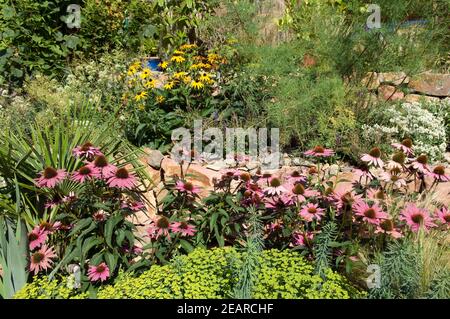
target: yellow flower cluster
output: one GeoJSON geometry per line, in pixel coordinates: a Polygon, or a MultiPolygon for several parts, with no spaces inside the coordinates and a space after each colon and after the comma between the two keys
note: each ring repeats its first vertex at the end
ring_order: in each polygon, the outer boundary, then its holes
{"type": "Polygon", "coordinates": [[[143,67],[141,61],[137,61],[131,64],[127,72],[129,89],[133,89],[134,101],[139,102],[138,109],[146,109],[142,103],[148,98],[152,97],[156,103],[160,104],[167,100],[168,94],[177,94],[178,90],[190,90],[206,92],[211,92],[206,89],[216,85],[216,71],[225,61],[218,53],[210,52],[206,55],[200,54],[197,45],[193,44],[184,44],[172,52],[172,55],[158,65],[162,71],[164,80],[161,80],[161,76],[157,76],[147,67],[143,67]],[[173,93],[168,93],[174,89],[178,89],[173,93]]]}

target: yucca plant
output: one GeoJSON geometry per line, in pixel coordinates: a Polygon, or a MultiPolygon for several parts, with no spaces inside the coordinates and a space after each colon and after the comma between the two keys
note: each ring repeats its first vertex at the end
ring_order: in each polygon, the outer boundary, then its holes
{"type": "Polygon", "coordinates": [[[24,221],[19,219],[15,227],[12,221],[3,216],[0,216],[0,264],[2,268],[2,276],[0,276],[0,296],[4,299],[10,298],[27,283],[28,273],[26,269],[27,265],[28,245],[26,227],[24,221]]]}

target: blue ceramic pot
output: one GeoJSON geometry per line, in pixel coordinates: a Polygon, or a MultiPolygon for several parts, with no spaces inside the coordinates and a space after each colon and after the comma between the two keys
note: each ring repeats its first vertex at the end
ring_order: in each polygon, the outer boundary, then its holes
{"type": "Polygon", "coordinates": [[[159,65],[162,61],[160,58],[156,57],[150,57],[147,62],[147,66],[150,70],[155,71],[162,71],[162,70],[159,65]]]}

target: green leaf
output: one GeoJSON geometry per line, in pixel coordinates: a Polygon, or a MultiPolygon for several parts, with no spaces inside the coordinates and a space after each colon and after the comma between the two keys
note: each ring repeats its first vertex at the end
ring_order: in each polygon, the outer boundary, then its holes
{"type": "Polygon", "coordinates": [[[188,253],[189,253],[194,250],[194,247],[187,241],[183,239],[181,239],[180,242],[181,247],[188,253]]]}
{"type": "Polygon", "coordinates": [[[112,247],[112,237],[115,226],[123,219],[121,215],[115,215],[117,216],[110,217],[106,223],[105,228],[105,240],[108,246],[112,247]]]}
{"type": "Polygon", "coordinates": [[[92,223],[92,221],[93,221],[91,217],[87,217],[89,218],[82,219],[77,223],[76,224],[69,234],[69,236],[72,236],[92,223]]]}
{"type": "Polygon", "coordinates": [[[117,264],[118,256],[109,252],[106,252],[104,255],[106,263],[107,263],[110,273],[111,274],[114,272],[117,264]]]}

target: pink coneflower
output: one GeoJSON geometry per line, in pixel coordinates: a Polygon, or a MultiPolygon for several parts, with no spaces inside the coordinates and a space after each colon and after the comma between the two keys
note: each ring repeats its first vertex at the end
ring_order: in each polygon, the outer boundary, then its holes
{"type": "Polygon", "coordinates": [[[355,202],[352,207],[354,211],[356,216],[361,216],[363,221],[370,223],[370,224],[379,225],[380,221],[380,219],[387,219],[388,215],[382,211],[382,209],[376,203],[371,206],[370,206],[365,202],[362,200],[358,200],[360,201],[355,202]]]}
{"type": "Polygon", "coordinates": [[[271,196],[278,195],[280,195],[286,192],[287,192],[286,188],[282,185],[280,179],[275,177],[271,177],[269,181],[269,186],[263,191],[267,194],[271,196]]]}
{"type": "Polygon", "coordinates": [[[95,282],[100,280],[102,282],[106,280],[110,277],[110,274],[108,266],[104,262],[96,266],[93,265],[89,266],[88,273],[88,277],[91,282],[95,282]]]}
{"type": "Polygon", "coordinates": [[[71,178],[72,180],[80,183],[84,183],[86,181],[98,176],[99,173],[97,169],[88,165],[84,165],[86,166],[83,166],[73,173],[71,178]]]}
{"type": "Polygon", "coordinates": [[[307,244],[313,240],[314,236],[314,235],[312,232],[300,233],[297,232],[293,234],[293,245],[302,247],[307,246],[307,244]]]}
{"type": "Polygon", "coordinates": [[[343,210],[351,208],[354,202],[361,200],[362,196],[363,195],[358,195],[353,191],[338,190],[338,191],[335,190],[331,196],[335,203],[336,208],[339,210],[343,210]]]}
{"type": "Polygon", "coordinates": [[[285,193],[284,193],[279,196],[268,197],[264,197],[264,204],[267,209],[283,209],[287,207],[292,206],[294,203],[292,199],[292,197],[285,193]]]}
{"type": "Polygon", "coordinates": [[[298,182],[306,182],[306,177],[301,175],[300,172],[296,171],[293,171],[290,175],[286,177],[286,180],[290,183],[294,184],[298,182]]]}
{"type": "Polygon", "coordinates": [[[317,191],[306,188],[300,183],[296,183],[292,185],[290,183],[286,186],[288,193],[292,198],[297,200],[299,202],[303,202],[308,198],[320,195],[321,194],[317,191]]]}
{"type": "Polygon", "coordinates": [[[145,207],[144,203],[140,202],[141,201],[138,201],[134,202],[124,202],[121,204],[121,208],[124,209],[128,209],[135,212],[143,210],[145,207]]]}
{"type": "Polygon", "coordinates": [[[390,169],[402,169],[405,165],[406,159],[406,155],[402,152],[398,152],[394,154],[393,154],[392,158],[388,161],[387,166],[390,169]]]}
{"type": "Polygon", "coordinates": [[[361,160],[369,164],[370,165],[381,167],[382,167],[384,163],[383,162],[381,159],[381,152],[379,148],[375,147],[367,154],[363,154],[361,158],[361,160]]]}
{"type": "Polygon", "coordinates": [[[40,247],[47,239],[48,232],[44,229],[43,229],[39,226],[35,226],[34,228],[28,235],[29,246],[30,250],[34,250],[36,248],[40,247]]]}
{"type": "Polygon", "coordinates": [[[113,176],[109,178],[107,183],[109,187],[115,187],[123,189],[130,189],[134,188],[136,183],[136,179],[134,175],[131,173],[125,168],[120,168],[115,171],[115,172],[113,176]]]}
{"type": "Polygon", "coordinates": [[[221,169],[222,179],[233,179],[237,180],[241,174],[243,172],[237,169],[224,169],[226,170],[222,170],[221,169]]]}
{"type": "Polygon", "coordinates": [[[422,208],[418,208],[414,203],[408,203],[402,211],[401,211],[399,219],[406,221],[406,224],[410,227],[412,231],[416,232],[423,226],[425,230],[427,230],[432,227],[436,226],[432,221],[432,219],[429,214],[428,211],[422,208]]]}
{"type": "Polygon", "coordinates": [[[108,216],[104,211],[101,210],[96,212],[93,215],[93,217],[94,221],[98,222],[102,222],[106,220],[108,216]]]}
{"type": "Polygon", "coordinates": [[[98,155],[100,156],[96,156],[95,160],[87,165],[92,168],[97,170],[98,174],[97,178],[102,178],[107,179],[113,176],[117,169],[116,165],[109,164],[105,156],[103,155],[98,155]]]}
{"type": "Polygon", "coordinates": [[[407,185],[405,179],[401,178],[399,174],[401,172],[397,169],[393,169],[388,172],[387,171],[380,174],[380,178],[381,180],[386,182],[387,183],[392,183],[393,186],[397,188],[405,187],[407,185]]]}
{"type": "Polygon", "coordinates": [[[57,221],[53,223],[45,222],[43,222],[39,225],[40,229],[41,229],[49,234],[51,234],[58,230],[61,226],[63,224],[59,221],[57,221]]]}
{"type": "Polygon", "coordinates": [[[441,165],[435,166],[434,169],[430,172],[427,174],[432,177],[438,182],[446,182],[450,181],[450,176],[445,173],[445,167],[441,165]]]}
{"type": "Polygon", "coordinates": [[[446,206],[443,206],[441,209],[436,211],[437,219],[438,220],[443,224],[449,226],[450,226],[450,212],[446,206]]]}
{"type": "Polygon", "coordinates": [[[308,156],[323,157],[329,157],[334,155],[334,151],[332,149],[328,149],[321,146],[316,146],[313,148],[303,153],[308,156]]]}
{"type": "Polygon", "coordinates": [[[265,226],[265,229],[269,234],[277,231],[282,229],[283,227],[283,222],[279,220],[276,221],[272,222],[271,222],[265,226]]]}
{"type": "Polygon", "coordinates": [[[196,186],[191,182],[179,180],[176,183],[175,187],[178,191],[192,195],[200,193],[201,189],[197,186],[196,186]]]}
{"type": "Polygon", "coordinates": [[[148,236],[153,239],[157,239],[161,236],[166,236],[170,241],[170,236],[169,231],[171,228],[172,224],[169,220],[169,219],[164,216],[162,216],[152,221],[147,230],[148,236]]]}
{"type": "Polygon", "coordinates": [[[396,239],[401,237],[403,236],[394,226],[393,220],[387,219],[381,222],[375,231],[375,233],[383,233],[387,234],[396,239]]]}
{"type": "Polygon", "coordinates": [[[322,216],[324,216],[324,209],[320,208],[317,204],[308,203],[302,208],[299,214],[302,218],[309,222],[313,221],[313,219],[320,220],[321,220],[322,216]]]}
{"type": "Polygon", "coordinates": [[[170,224],[170,229],[175,233],[179,233],[183,236],[194,236],[196,231],[195,226],[191,225],[184,221],[180,222],[174,222],[171,226],[170,224]]]}
{"type": "Polygon", "coordinates": [[[33,271],[35,275],[40,271],[50,269],[53,263],[52,257],[53,258],[57,257],[52,247],[48,248],[45,244],[39,250],[31,254],[30,260],[30,264],[29,268],[32,273],[33,271]]]}
{"type": "Polygon", "coordinates": [[[35,180],[38,186],[41,187],[53,188],[58,184],[64,180],[67,174],[64,169],[58,169],[58,170],[52,167],[48,167],[44,169],[44,171],[40,173],[40,177],[39,177],[35,180]]]}
{"type": "Polygon", "coordinates": [[[356,180],[360,182],[364,179],[366,182],[370,182],[374,177],[370,170],[369,165],[368,167],[367,163],[363,162],[364,163],[360,163],[359,168],[355,168],[353,171],[354,175],[356,176],[356,180]]]}
{"type": "Polygon", "coordinates": [[[416,160],[412,162],[411,167],[416,170],[423,174],[431,172],[428,166],[428,159],[427,155],[423,154],[414,159],[416,160]]]}
{"type": "Polygon", "coordinates": [[[407,138],[408,139],[404,139],[401,143],[395,143],[391,144],[395,149],[399,149],[400,150],[405,154],[409,156],[413,155],[412,142],[412,140],[407,138]]]}
{"type": "Polygon", "coordinates": [[[371,200],[376,202],[383,201],[387,199],[387,195],[383,189],[375,189],[371,188],[367,190],[367,198],[371,200]]]}
{"type": "Polygon", "coordinates": [[[74,192],[69,192],[69,194],[68,195],[63,197],[62,200],[63,203],[69,204],[75,201],[76,201],[77,197],[74,192]]]}
{"type": "Polygon", "coordinates": [[[72,153],[75,157],[82,158],[86,158],[91,160],[96,156],[98,156],[103,155],[99,148],[93,146],[93,144],[89,142],[86,142],[86,143],[80,146],[75,147],[72,151],[72,153]]]}
{"type": "Polygon", "coordinates": [[[56,193],[53,197],[52,199],[47,201],[44,206],[46,209],[51,208],[53,208],[61,204],[62,200],[62,199],[59,193],[56,193]]]}

